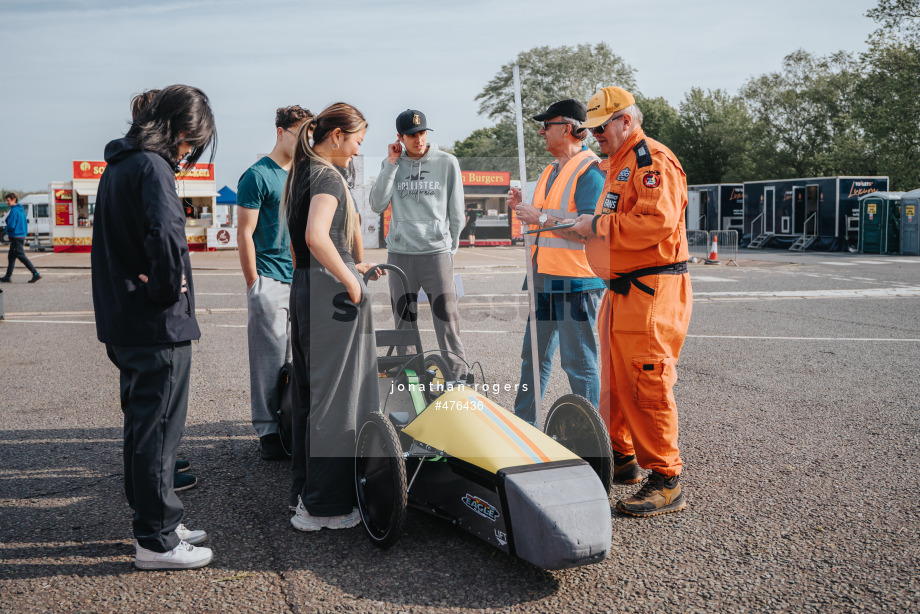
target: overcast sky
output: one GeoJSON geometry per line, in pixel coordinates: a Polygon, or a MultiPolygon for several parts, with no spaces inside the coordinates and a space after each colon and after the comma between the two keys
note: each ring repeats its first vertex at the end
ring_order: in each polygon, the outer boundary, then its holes
{"type": "Polygon", "coordinates": [[[146,89],[182,82],[199,87],[210,96],[217,120],[219,144],[215,161],[218,187],[228,183],[233,189],[242,171],[273,146],[275,108],[297,103],[316,112],[337,99],[352,103],[367,116],[370,126],[363,148],[369,174],[375,174],[395,131],[394,116],[409,106],[427,113],[433,142],[449,146],[490,122],[477,114],[475,96],[502,65],[534,46],[605,42],[635,70],[639,89],[647,96],[663,96],[675,107],[692,86],[736,92],[749,77],[780,69],[782,57],[800,47],[821,56],[842,49],[859,53],[875,24],[863,16],[876,0],[778,0],[759,2],[710,0],[642,2],[548,2],[541,0],[465,0],[361,0],[330,2],[299,0],[0,0],[0,83],[0,187],[44,191],[50,181],[70,181],[73,159],[101,160],[105,144],[126,132],[131,96],[146,89]]]}

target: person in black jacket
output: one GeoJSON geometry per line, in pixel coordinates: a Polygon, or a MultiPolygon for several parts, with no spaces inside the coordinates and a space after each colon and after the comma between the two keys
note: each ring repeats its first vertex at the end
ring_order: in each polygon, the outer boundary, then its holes
{"type": "Polygon", "coordinates": [[[125,137],[110,142],[105,149],[107,167],[98,187],[91,257],[93,298],[98,339],[106,345],[107,354],[120,371],[120,396],[124,419],[125,493],[134,512],[135,566],[141,569],[184,569],[205,566],[212,560],[211,549],[189,545],[207,540],[205,531],[190,531],[182,524],[183,506],[174,492],[173,481],[177,448],[184,429],[187,409],[192,341],[201,337],[195,314],[192,274],[185,232],[185,217],[176,189],[176,173],[182,160],[188,168],[216,144],[216,128],[207,96],[196,88],[178,84],[162,89],[137,116],[125,137]]]}

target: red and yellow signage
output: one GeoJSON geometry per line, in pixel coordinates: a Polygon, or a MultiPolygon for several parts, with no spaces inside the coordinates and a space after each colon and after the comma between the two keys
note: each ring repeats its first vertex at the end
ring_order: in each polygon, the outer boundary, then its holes
{"type": "Polygon", "coordinates": [[[510,172],[474,171],[461,171],[462,180],[463,186],[510,186],[510,172]]]}
{"type": "Polygon", "coordinates": [[[54,189],[55,226],[69,226],[73,223],[71,209],[73,201],[73,189],[54,189]]]}
{"type": "MultiPolygon", "coordinates": [[[[107,165],[105,161],[73,161],[73,179],[99,179],[103,173],[107,165]]],[[[214,181],[214,164],[195,164],[193,168],[181,171],[176,176],[177,180],[194,181],[214,181]]]]}

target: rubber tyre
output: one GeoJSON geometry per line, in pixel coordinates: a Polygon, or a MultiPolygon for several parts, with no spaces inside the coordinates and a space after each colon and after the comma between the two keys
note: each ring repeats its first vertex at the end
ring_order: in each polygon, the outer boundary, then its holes
{"type": "Polygon", "coordinates": [[[446,374],[450,373],[450,367],[441,355],[432,354],[425,357],[424,364],[425,380],[425,387],[424,396],[427,404],[430,404],[444,393],[431,390],[432,383],[437,384],[445,385],[447,380],[446,374]],[[434,372],[433,376],[429,372],[434,372]]]}
{"type": "Polygon", "coordinates": [[[600,479],[605,491],[609,494],[613,478],[613,454],[608,431],[597,410],[587,399],[575,394],[569,394],[561,397],[555,402],[547,414],[543,432],[589,463],[600,479]]]}
{"type": "Polygon", "coordinates": [[[389,419],[379,412],[368,414],[360,426],[356,440],[355,463],[355,483],[359,510],[366,531],[373,544],[380,548],[389,548],[399,539],[405,524],[407,504],[407,481],[405,464],[397,432],[389,419]]]}

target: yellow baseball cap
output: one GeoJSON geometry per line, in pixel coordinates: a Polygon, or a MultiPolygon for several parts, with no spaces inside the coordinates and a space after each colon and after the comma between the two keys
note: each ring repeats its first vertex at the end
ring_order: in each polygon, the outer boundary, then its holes
{"type": "Polygon", "coordinates": [[[604,123],[615,113],[635,104],[634,96],[623,88],[612,86],[601,89],[590,98],[587,105],[587,120],[581,125],[585,128],[594,128],[604,123]]]}

